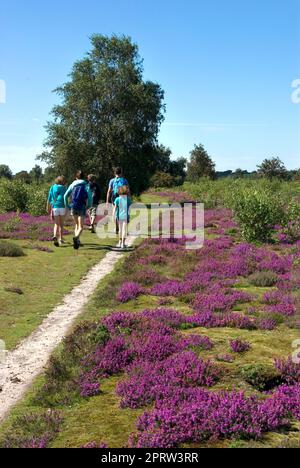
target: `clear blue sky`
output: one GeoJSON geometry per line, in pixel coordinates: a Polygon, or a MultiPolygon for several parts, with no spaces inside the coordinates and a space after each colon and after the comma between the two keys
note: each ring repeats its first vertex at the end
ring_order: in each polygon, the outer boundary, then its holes
{"type": "Polygon", "coordinates": [[[219,170],[242,168],[252,170],[265,157],[278,156],[291,168],[300,167],[300,105],[293,104],[291,98],[293,80],[300,79],[300,0],[184,0],[138,0],[84,0],[62,0],[40,1],[0,0],[0,79],[5,80],[7,88],[6,104],[0,104],[0,163],[7,163],[16,171],[33,167],[36,153],[40,152],[45,136],[44,125],[57,98],[51,91],[65,81],[74,61],[82,57],[89,48],[89,36],[94,33],[109,34],[113,33],[130,35],[139,46],[145,67],[145,77],[161,84],[166,93],[166,120],[159,137],[160,142],[170,147],[175,157],[187,156],[195,143],[203,143],[216,162],[219,170]]]}

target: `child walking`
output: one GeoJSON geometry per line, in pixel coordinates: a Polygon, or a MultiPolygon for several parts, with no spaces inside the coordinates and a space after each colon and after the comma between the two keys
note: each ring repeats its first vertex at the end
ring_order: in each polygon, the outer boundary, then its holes
{"type": "Polygon", "coordinates": [[[65,205],[71,208],[71,214],[73,218],[75,226],[75,232],[73,240],[73,245],[75,250],[78,250],[81,245],[80,238],[84,228],[84,222],[86,217],[87,211],[92,205],[92,195],[89,186],[85,179],[82,170],[78,170],[75,176],[75,181],[71,185],[66,192],[64,197],[65,205]]]}
{"type": "Polygon", "coordinates": [[[97,182],[97,177],[93,174],[89,175],[87,180],[88,180],[90,190],[92,194],[92,206],[89,211],[90,224],[90,228],[91,233],[95,233],[95,223],[97,214],[97,210],[101,199],[101,190],[99,185],[97,182]]]}
{"type": "MultiPolygon", "coordinates": [[[[125,186],[129,187],[128,188],[128,195],[130,195],[130,193],[129,184],[127,180],[123,175],[123,170],[121,167],[117,167],[114,172],[115,176],[114,178],[110,180],[107,195],[107,205],[110,203],[115,204],[116,197],[117,199],[119,195],[119,188],[125,186]]],[[[116,234],[118,234],[119,230],[119,226],[117,221],[116,223],[116,234]]]]}
{"type": "Polygon", "coordinates": [[[114,208],[113,215],[118,224],[119,230],[119,242],[117,246],[118,248],[125,249],[127,245],[125,244],[128,231],[128,226],[130,219],[130,206],[133,204],[129,196],[129,188],[127,184],[123,186],[119,187],[118,193],[118,197],[114,200],[114,208]]]}
{"type": "Polygon", "coordinates": [[[54,222],[54,229],[53,242],[56,247],[61,246],[64,242],[63,236],[64,228],[64,222],[66,214],[66,207],[64,199],[65,194],[67,190],[66,187],[66,180],[64,176],[61,176],[56,179],[54,186],[53,184],[50,189],[48,197],[47,206],[47,210],[50,215],[51,212],[51,216],[54,222]]]}

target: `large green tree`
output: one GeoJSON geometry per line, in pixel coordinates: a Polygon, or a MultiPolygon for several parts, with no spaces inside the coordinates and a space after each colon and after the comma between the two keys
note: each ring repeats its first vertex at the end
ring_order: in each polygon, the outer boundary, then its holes
{"type": "Polygon", "coordinates": [[[39,165],[35,165],[32,169],[29,174],[31,178],[32,182],[39,183],[42,181],[43,177],[43,170],[39,165]]]}
{"type": "Polygon", "coordinates": [[[52,112],[53,119],[47,124],[48,137],[46,143],[48,150],[38,157],[71,179],[77,167],[96,174],[104,185],[111,176],[114,165],[122,165],[131,183],[133,190],[137,192],[144,188],[146,177],[150,177],[149,171],[160,126],[163,120],[164,108],[163,100],[164,94],[160,86],[152,81],[143,81],[143,68],[136,44],[128,37],[94,35],[91,39],[92,49],[85,57],[74,64],[69,81],[55,90],[61,98],[61,104],[55,106],[52,112]]]}
{"type": "Polygon", "coordinates": [[[258,174],[270,180],[275,179],[287,179],[288,177],[288,172],[284,164],[277,156],[277,158],[273,158],[264,160],[261,165],[257,166],[258,168],[258,174]]]}
{"type": "Polygon", "coordinates": [[[0,166],[0,178],[6,178],[11,180],[13,178],[13,174],[11,170],[8,165],[2,164],[0,166]]]}
{"type": "Polygon", "coordinates": [[[190,154],[190,161],[187,166],[188,167],[187,172],[187,177],[188,181],[192,182],[196,182],[202,177],[207,177],[213,179],[215,178],[216,174],[215,168],[215,164],[207,152],[202,144],[193,146],[195,147],[190,154]]]}

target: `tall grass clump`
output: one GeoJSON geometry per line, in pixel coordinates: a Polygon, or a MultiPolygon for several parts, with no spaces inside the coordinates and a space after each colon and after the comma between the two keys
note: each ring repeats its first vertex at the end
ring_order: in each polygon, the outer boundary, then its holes
{"type": "Polygon", "coordinates": [[[13,243],[5,241],[0,240],[0,257],[20,257],[25,256],[23,249],[19,246],[13,243]]]}

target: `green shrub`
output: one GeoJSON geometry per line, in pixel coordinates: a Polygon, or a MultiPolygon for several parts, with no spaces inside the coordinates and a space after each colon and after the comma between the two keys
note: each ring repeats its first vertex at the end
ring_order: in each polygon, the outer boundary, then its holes
{"type": "Polygon", "coordinates": [[[49,443],[53,440],[61,428],[62,420],[60,413],[48,410],[46,413],[29,413],[16,417],[2,440],[0,440],[0,448],[46,448],[49,443]]]}
{"type": "Polygon", "coordinates": [[[251,275],[248,279],[249,283],[257,287],[272,287],[276,284],[278,280],[278,276],[274,273],[270,271],[264,271],[260,272],[257,272],[251,275]]]}
{"type": "Polygon", "coordinates": [[[49,188],[46,186],[35,185],[31,185],[27,187],[28,192],[27,193],[27,204],[26,209],[31,215],[36,216],[41,216],[46,214],[46,205],[49,188]]]}
{"type": "Polygon", "coordinates": [[[6,179],[1,179],[0,184],[0,212],[2,213],[14,211],[26,211],[28,194],[27,188],[26,184],[18,180],[10,181],[6,179]]]}
{"type": "Polygon", "coordinates": [[[150,181],[150,186],[154,188],[162,188],[160,187],[168,188],[172,187],[176,185],[176,181],[174,177],[171,174],[162,172],[156,172],[152,177],[150,181]]]}
{"type": "Polygon", "coordinates": [[[11,217],[8,221],[3,224],[3,230],[7,232],[14,232],[17,228],[20,223],[21,223],[21,219],[19,215],[17,213],[15,216],[11,217]]]}
{"type": "Polygon", "coordinates": [[[225,207],[232,208],[233,202],[233,194],[238,191],[243,191],[249,189],[253,189],[265,191],[275,194],[280,193],[281,199],[283,200],[286,206],[290,200],[300,195],[300,186],[295,182],[284,182],[276,180],[270,181],[262,178],[258,179],[251,178],[235,179],[231,177],[216,179],[215,181],[205,178],[200,179],[197,183],[192,183],[186,182],[183,187],[183,190],[191,195],[191,197],[205,204],[206,208],[225,207]]]}
{"type": "Polygon", "coordinates": [[[1,239],[0,244],[0,257],[20,257],[25,256],[23,249],[19,246],[13,243],[6,241],[2,241],[1,239]]]}
{"type": "Polygon", "coordinates": [[[274,229],[275,225],[280,224],[285,218],[284,200],[279,193],[275,194],[268,190],[251,188],[241,190],[237,190],[233,192],[232,201],[232,206],[235,218],[240,227],[242,237],[248,242],[267,242],[271,240],[274,233],[274,229]]]}
{"type": "Polygon", "coordinates": [[[46,205],[49,186],[45,185],[27,184],[19,180],[14,180],[0,179],[0,213],[13,212],[28,212],[34,216],[38,216],[46,214],[46,205]]]}
{"type": "Polygon", "coordinates": [[[274,367],[266,365],[260,364],[250,364],[242,367],[241,371],[241,375],[244,380],[259,391],[265,391],[270,390],[281,383],[281,379],[280,376],[274,367]]]}

